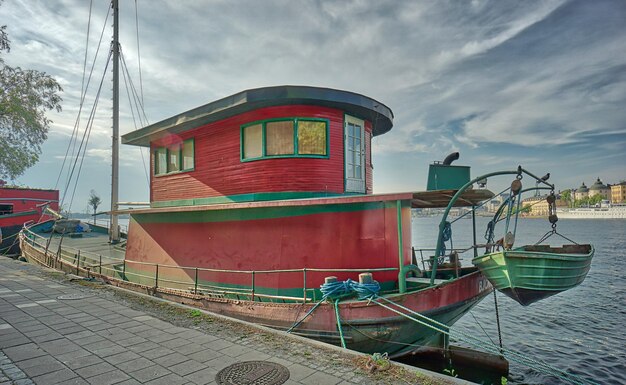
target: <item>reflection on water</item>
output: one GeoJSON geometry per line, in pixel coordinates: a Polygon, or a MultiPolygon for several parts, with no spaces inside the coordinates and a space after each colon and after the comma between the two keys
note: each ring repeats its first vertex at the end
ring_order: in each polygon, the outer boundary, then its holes
{"type": "MultiPolygon", "coordinates": [[[[543,361],[562,370],[605,384],[626,384],[626,359],[624,353],[626,342],[626,220],[569,220],[561,219],[558,223],[558,232],[580,243],[592,243],[596,249],[591,269],[585,281],[578,287],[528,306],[523,307],[504,295],[498,294],[498,299],[504,347],[543,361]]],[[[453,326],[458,330],[463,330],[488,340],[483,329],[497,342],[497,332],[493,296],[489,296],[453,326]]],[[[435,247],[439,217],[413,219],[413,245],[417,247],[435,247]]],[[[550,229],[549,223],[542,219],[521,219],[518,229],[516,245],[533,244],[550,229]]],[[[517,384],[560,384],[559,380],[531,370],[512,361],[510,383],[517,384]]],[[[471,221],[462,219],[453,224],[454,248],[468,245],[471,239],[471,221]]],[[[478,242],[482,242],[488,218],[477,218],[478,242]]],[[[551,242],[558,245],[569,242],[562,239],[552,237],[551,242]]],[[[467,265],[471,264],[471,256],[467,255],[463,262],[467,265]]],[[[496,234],[496,238],[502,237],[502,227],[496,234]]]]}

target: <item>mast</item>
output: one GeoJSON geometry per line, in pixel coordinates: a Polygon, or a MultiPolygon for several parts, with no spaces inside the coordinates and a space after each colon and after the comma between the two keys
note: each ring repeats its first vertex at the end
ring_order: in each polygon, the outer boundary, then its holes
{"type": "Polygon", "coordinates": [[[111,243],[115,243],[119,242],[120,238],[118,222],[118,215],[115,213],[118,207],[119,173],[119,36],[118,15],[119,11],[118,4],[118,0],[112,0],[113,14],[113,39],[112,43],[113,77],[113,105],[112,150],[112,171],[111,194],[111,212],[110,239],[111,243]]]}

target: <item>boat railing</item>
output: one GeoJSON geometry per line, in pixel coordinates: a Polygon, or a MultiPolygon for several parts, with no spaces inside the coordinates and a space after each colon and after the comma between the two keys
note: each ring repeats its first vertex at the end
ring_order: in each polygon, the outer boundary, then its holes
{"type": "Polygon", "coordinates": [[[396,267],[385,268],[349,269],[308,268],[263,270],[240,270],[207,268],[191,266],[182,266],[130,260],[103,255],[62,244],[62,238],[52,249],[50,240],[26,228],[23,231],[23,240],[41,253],[41,257],[30,255],[44,265],[56,268],[63,268],[78,275],[96,275],[149,287],[155,290],[175,291],[189,295],[216,298],[224,298],[249,299],[253,301],[271,301],[308,302],[317,301],[318,289],[309,287],[310,273],[367,273],[397,271],[396,267]],[[289,274],[302,274],[302,295],[278,295],[264,292],[263,286],[259,287],[258,282],[260,275],[289,274]],[[248,284],[242,285],[215,283],[220,281],[216,276],[225,274],[248,275],[248,284]]]}

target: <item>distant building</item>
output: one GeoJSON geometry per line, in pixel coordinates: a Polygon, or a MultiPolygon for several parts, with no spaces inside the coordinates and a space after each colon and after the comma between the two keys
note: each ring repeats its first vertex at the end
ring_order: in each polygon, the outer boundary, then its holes
{"type": "Polygon", "coordinates": [[[576,200],[580,200],[588,197],[589,195],[589,190],[585,184],[584,181],[581,186],[574,192],[574,199],[576,200]]]}
{"type": "Polygon", "coordinates": [[[611,197],[611,188],[608,186],[603,184],[599,177],[596,181],[592,186],[589,187],[588,197],[590,198],[595,196],[598,195],[602,196],[602,199],[609,200],[611,197]]]}
{"type": "Polygon", "coordinates": [[[612,184],[610,188],[611,190],[611,202],[614,203],[626,203],[626,181],[623,181],[618,184],[613,185],[612,184]]]}
{"type": "MultiPolygon", "coordinates": [[[[546,199],[546,195],[542,196],[535,196],[527,198],[522,201],[522,207],[524,208],[529,207],[529,211],[524,215],[531,216],[549,216],[549,208],[548,203],[546,199]]],[[[557,197],[556,204],[557,207],[566,207],[568,206],[566,201],[560,199],[560,197],[557,197]]]]}

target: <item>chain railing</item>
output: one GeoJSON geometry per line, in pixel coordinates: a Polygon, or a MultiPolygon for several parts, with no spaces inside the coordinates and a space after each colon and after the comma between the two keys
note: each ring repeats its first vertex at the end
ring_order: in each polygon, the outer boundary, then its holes
{"type": "Polygon", "coordinates": [[[317,288],[308,288],[307,277],[310,273],[353,273],[397,271],[396,267],[384,268],[360,269],[333,269],[311,268],[267,270],[240,270],[204,268],[192,266],[182,266],[130,260],[98,254],[62,244],[63,236],[59,237],[59,242],[51,249],[52,238],[46,238],[24,227],[21,236],[24,242],[36,249],[42,254],[42,258],[37,258],[33,255],[29,255],[37,259],[39,263],[54,268],[59,268],[63,266],[77,275],[84,274],[88,276],[97,274],[108,278],[145,286],[151,287],[155,290],[173,290],[183,293],[209,297],[225,298],[248,299],[253,301],[272,300],[307,303],[316,300],[317,288]],[[259,287],[257,282],[259,275],[272,275],[275,274],[302,274],[302,296],[276,295],[259,292],[259,287]],[[249,286],[238,287],[234,285],[222,284],[200,279],[208,274],[239,274],[249,276],[249,286]],[[152,274],[146,273],[145,265],[151,268],[152,274]],[[179,277],[194,277],[184,281],[179,277]]]}

